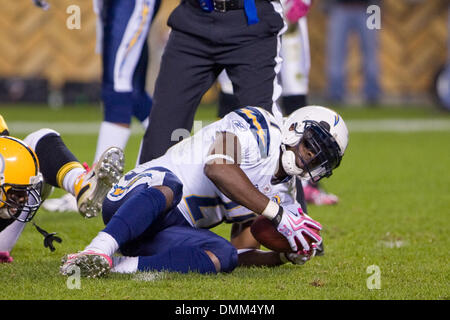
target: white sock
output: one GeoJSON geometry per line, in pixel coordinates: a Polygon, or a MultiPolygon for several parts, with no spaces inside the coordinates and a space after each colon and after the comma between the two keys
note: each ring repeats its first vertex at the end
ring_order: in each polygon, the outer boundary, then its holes
{"type": "Polygon", "coordinates": [[[142,150],[143,140],[142,138],[140,144],[138,152],[138,154],[135,166],[136,166],[136,167],[140,165],[140,159],[142,150]]]}
{"type": "Polygon", "coordinates": [[[75,168],[71,170],[64,177],[62,185],[63,189],[75,196],[75,192],[74,187],[76,181],[78,177],[86,171],[84,168],[75,168]]]}
{"type": "Polygon", "coordinates": [[[118,250],[119,246],[116,240],[109,234],[101,231],[98,234],[85,249],[86,250],[100,251],[100,252],[105,254],[111,257],[118,250]]]}
{"type": "Polygon", "coordinates": [[[149,117],[148,117],[142,121],[141,124],[144,130],[146,130],[148,126],[149,122],[149,117]]]}
{"type": "Polygon", "coordinates": [[[112,272],[123,273],[133,273],[137,271],[138,269],[138,263],[139,257],[116,256],[115,256],[113,258],[112,256],[113,263],[113,267],[112,272]]]}
{"type": "MultiPolygon", "coordinates": [[[[141,154],[143,141],[142,139],[139,147],[138,154],[135,166],[137,166],[141,163],[139,161],[141,154]]],[[[146,118],[146,119],[141,122],[141,124],[145,131],[147,129],[149,122],[149,117],[146,118]]]]}
{"type": "Polygon", "coordinates": [[[19,238],[26,224],[19,221],[14,221],[14,222],[2,231],[0,233],[0,251],[7,252],[11,252],[11,251],[19,238]]]}
{"type": "Polygon", "coordinates": [[[111,147],[117,147],[124,150],[129,138],[131,132],[130,128],[123,127],[114,123],[108,122],[103,121],[101,124],[98,137],[96,152],[94,160],[94,163],[96,163],[105,150],[111,147]]]}

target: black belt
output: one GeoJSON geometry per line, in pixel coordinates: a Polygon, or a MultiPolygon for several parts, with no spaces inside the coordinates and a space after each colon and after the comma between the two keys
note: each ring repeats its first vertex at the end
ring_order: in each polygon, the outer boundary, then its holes
{"type": "MultiPolygon", "coordinates": [[[[211,0],[213,4],[214,8],[214,11],[221,12],[226,12],[232,10],[244,9],[244,0],[211,0]]],[[[199,1],[204,1],[202,0],[186,0],[190,3],[197,7],[200,7],[199,1]]]]}
{"type": "Polygon", "coordinates": [[[232,10],[243,9],[244,7],[244,1],[242,0],[212,0],[214,6],[214,10],[220,12],[224,12],[232,10]]]}

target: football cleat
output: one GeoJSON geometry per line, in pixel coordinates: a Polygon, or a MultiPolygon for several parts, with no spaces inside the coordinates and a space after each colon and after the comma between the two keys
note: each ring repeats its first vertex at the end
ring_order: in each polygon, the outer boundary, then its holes
{"type": "Polygon", "coordinates": [[[81,276],[91,278],[96,278],[104,276],[109,273],[112,267],[112,259],[108,255],[95,251],[91,250],[88,250],[64,256],[61,262],[60,273],[63,275],[70,275],[74,272],[75,268],[78,268],[81,276]]]}
{"type": "Polygon", "coordinates": [[[9,263],[13,262],[13,258],[11,256],[9,252],[5,251],[0,251],[0,263],[9,263]]]}
{"type": "Polygon", "coordinates": [[[83,174],[78,178],[75,184],[75,191],[77,202],[78,211],[84,217],[89,218],[97,216],[101,211],[103,201],[111,187],[118,182],[123,173],[124,165],[124,155],[122,150],[116,147],[111,147],[103,153],[97,163],[90,171],[83,174]]]}
{"type": "Polygon", "coordinates": [[[49,199],[48,199],[43,202],[42,207],[47,210],[51,212],[74,212],[78,211],[77,203],[76,199],[72,194],[68,193],[59,198],[49,199]]]}
{"type": "Polygon", "coordinates": [[[325,192],[324,190],[320,188],[316,185],[309,183],[305,186],[303,186],[303,190],[306,202],[310,204],[321,206],[319,205],[332,205],[337,204],[339,199],[336,195],[329,193],[325,192]]]}

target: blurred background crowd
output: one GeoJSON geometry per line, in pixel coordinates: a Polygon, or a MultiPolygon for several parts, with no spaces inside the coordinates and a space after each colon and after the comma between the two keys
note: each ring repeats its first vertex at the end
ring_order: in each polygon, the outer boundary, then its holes
{"type": "MultiPolygon", "coordinates": [[[[448,0],[394,0],[370,1],[380,7],[381,28],[367,29],[367,20],[370,15],[367,11],[369,1],[319,0],[314,2],[308,16],[308,24],[311,58],[311,68],[309,76],[309,100],[314,103],[331,102],[346,105],[405,105],[444,106],[450,110],[450,4],[448,0]]],[[[101,77],[101,57],[95,52],[96,42],[96,17],[91,0],[68,0],[50,1],[51,8],[45,11],[33,6],[30,0],[3,1],[0,17],[0,103],[47,103],[54,108],[81,103],[95,103],[100,101],[101,77]],[[66,10],[72,4],[80,7],[80,28],[70,29],[66,25],[71,13],[66,10]]],[[[152,26],[149,36],[150,63],[147,82],[148,92],[152,94],[161,56],[168,36],[167,17],[180,0],[164,0],[152,26]]],[[[219,90],[217,84],[203,97],[203,102],[215,104],[219,90]]]]}

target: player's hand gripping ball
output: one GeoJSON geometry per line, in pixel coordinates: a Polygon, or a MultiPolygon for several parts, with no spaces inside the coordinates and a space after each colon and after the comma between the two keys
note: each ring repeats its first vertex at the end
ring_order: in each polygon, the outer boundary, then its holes
{"type": "MultiPolygon", "coordinates": [[[[302,212],[301,208],[295,208],[298,212],[295,219],[295,223],[290,219],[286,219],[289,224],[288,228],[296,231],[295,241],[297,245],[297,249],[296,253],[302,253],[309,254],[321,244],[322,240],[320,234],[321,224],[311,219],[302,212]]],[[[250,230],[255,239],[262,245],[271,250],[278,252],[290,253],[294,252],[289,242],[286,237],[278,231],[280,228],[274,225],[272,221],[263,216],[259,216],[253,223],[250,230]]],[[[283,214],[293,213],[287,210],[283,214]]]]}

